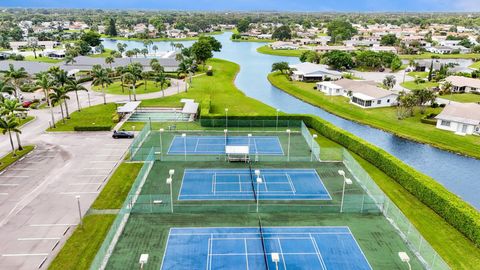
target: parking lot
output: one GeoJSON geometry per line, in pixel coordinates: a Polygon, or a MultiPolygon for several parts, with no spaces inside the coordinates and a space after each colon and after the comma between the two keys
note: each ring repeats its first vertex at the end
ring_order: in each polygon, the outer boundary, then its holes
{"type": "Polygon", "coordinates": [[[38,147],[18,162],[0,174],[0,269],[41,269],[46,268],[69,235],[75,228],[79,222],[77,197],[78,195],[83,216],[101,190],[112,171],[122,158],[131,140],[113,140],[109,132],[96,132],[94,133],[72,133],[54,134],[46,133],[39,136],[34,142],[38,147]]]}

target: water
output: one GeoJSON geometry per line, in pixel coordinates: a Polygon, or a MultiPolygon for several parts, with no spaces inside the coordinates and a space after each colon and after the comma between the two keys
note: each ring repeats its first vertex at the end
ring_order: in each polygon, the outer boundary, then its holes
{"type": "MultiPolygon", "coordinates": [[[[458,155],[426,145],[400,138],[387,132],[340,118],[291,96],[271,85],[267,80],[267,76],[271,69],[271,64],[275,62],[284,61],[291,63],[299,63],[297,58],[266,55],[257,53],[255,48],[264,45],[260,43],[238,42],[231,42],[229,32],[215,37],[222,42],[223,48],[221,52],[215,53],[215,57],[221,58],[238,63],[242,67],[235,81],[236,86],[249,96],[288,113],[299,113],[316,115],[382,148],[416,169],[434,178],[448,189],[479,209],[480,203],[478,196],[480,192],[480,160],[458,155]]],[[[143,44],[139,42],[129,41],[120,41],[128,44],[128,49],[142,48],[143,44]]],[[[170,50],[170,42],[155,42],[160,50],[170,50]]],[[[105,48],[116,49],[116,41],[108,40],[103,42],[105,48]]],[[[182,42],[186,46],[192,45],[192,41],[182,42]]]]}

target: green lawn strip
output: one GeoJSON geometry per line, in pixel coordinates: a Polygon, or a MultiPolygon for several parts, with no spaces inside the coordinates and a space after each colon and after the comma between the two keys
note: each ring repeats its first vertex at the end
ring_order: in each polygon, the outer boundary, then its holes
{"type": "Polygon", "coordinates": [[[143,164],[141,163],[122,163],[116,170],[110,178],[108,182],[90,208],[97,209],[120,209],[125,199],[143,164]]]}
{"type": "Polygon", "coordinates": [[[104,51],[102,53],[98,54],[92,54],[88,55],[89,57],[96,58],[104,58],[110,56],[111,56],[111,51],[113,50],[108,49],[104,49],[104,51]]]}
{"type": "MultiPolygon", "coordinates": [[[[311,104],[341,117],[378,128],[412,140],[430,144],[436,147],[447,150],[468,155],[476,158],[480,158],[480,137],[473,136],[458,136],[450,132],[437,129],[435,126],[421,123],[420,119],[424,116],[417,111],[416,115],[402,120],[397,120],[396,108],[392,107],[372,109],[363,109],[353,105],[349,104],[349,99],[345,97],[333,96],[327,96],[319,91],[313,90],[314,83],[293,82],[288,80],[284,75],[277,73],[273,73],[268,76],[269,81],[275,86],[292,95],[311,104]]],[[[441,112],[442,108],[427,108],[426,113],[437,113],[441,112]]]]}
{"type": "Polygon", "coordinates": [[[299,57],[302,53],[306,51],[307,50],[275,50],[271,48],[267,45],[266,45],[258,48],[257,47],[257,52],[259,53],[273,55],[291,57],[299,57]]]}
{"type": "MultiPolygon", "coordinates": [[[[145,85],[143,80],[137,82],[136,93],[137,94],[143,94],[157,92],[161,91],[160,86],[155,84],[155,82],[151,80],[147,80],[147,85],[145,90],[145,85]]],[[[124,85],[123,90],[122,89],[122,85],[121,81],[115,81],[113,84],[109,85],[106,89],[106,93],[110,94],[121,95],[129,95],[129,85],[124,85]]],[[[98,92],[102,92],[102,90],[101,86],[93,86],[92,88],[93,90],[98,92]]],[[[133,89],[130,93],[132,96],[133,94],[133,89]]],[[[166,88],[165,85],[164,88],[166,88]]]]}
{"type": "Polygon", "coordinates": [[[78,226],[50,265],[48,269],[53,270],[62,270],[66,269],[75,270],[80,270],[89,269],[91,264],[103,242],[116,216],[117,215],[89,215],[83,218],[84,229],[78,226]]]}
{"type": "Polygon", "coordinates": [[[46,131],[73,131],[75,126],[89,127],[100,126],[108,126],[113,127],[114,124],[112,120],[113,115],[116,111],[116,104],[112,103],[107,103],[106,105],[102,104],[90,107],[84,108],[80,111],[76,111],[70,114],[71,118],[69,119],[65,119],[65,125],[61,119],[57,119],[56,128],[50,128],[46,131]]]}
{"type": "Polygon", "coordinates": [[[437,58],[444,59],[476,59],[480,58],[480,54],[471,53],[467,54],[443,54],[425,53],[421,53],[423,54],[413,55],[399,55],[400,58],[405,60],[426,59],[432,59],[432,56],[437,58]]]}
{"type": "Polygon", "coordinates": [[[27,116],[27,117],[20,119],[20,127],[24,126],[26,124],[35,119],[35,117],[33,116],[27,116]]]}
{"type": "Polygon", "coordinates": [[[410,72],[408,73],[407,74],[407,75],[414,78],[417,77],[422,78],[424,79],[428,77],[428,72],[410,72]]]}
{"type": "Polygon", "coordinates": [[[55,59],[47,57],[39,57],[38,55],[36,59],[34,56],[26,56],[24,60],[26,61],[35,62],[52,63],[59,63],[65,60],[62,59],[55,59]]]}
{"type": "Polygon", "coordinates": [[[407,81],[399,84],[402,86],[410,90],[418,90],[428,88],[438,87],[440,83],[436,82],[428,82],[416,84],[414,81],[407,81]]]}
{"type": "Polygon", "coordinates": [[[213,76],[201,76],[193,78],[192,84],[188,91],[172,96],[162,98],[146,100],[142,101],[142,106],[159,106],[163,107],[175,104],[181,105],[180,100],[184,98],[194,99],[199,102],[205,99],[211,99],[211,104],[210,113],[214,115],[225,115],[225,108],[229,109],[229,114],[234,115],[249,115],[253,116],[260,115],[274,115],[276,110],[269,106],[252,98],[248,97],[235,86],[234,80],[240,68],[238,64],[220,59],[210,59],[207,64],[213,66],[213,76]]]}
{"type": "MultiPolygon", "coordinates": [[[[476,248],[474,244],[462,234],[449,224],[441,217],[406,190],[397,182],[379,169],[351,151],[350,153],[355,159],[368,173],[385,194],[396,204],[415,227],[445,261],[454,269],[474,269],[476,265],[480,265],[480,249],[476,248]],[[463,255],[468,254],[468,259],[463,255]]],[[[323,136],[319,136],[316,140],[322,149],[341,148],[342,146],[331,140],[323,136]]],[[[314,129],[310,129],[311,133],[315,133],[314,129]]]]}
{"type": "MultiPolygon", "coordinates": [[[[129,41],[144,41],[146,40],[155,42],[160,41],[174,41],[172,42],[179,41],[189,41],[198,40],[201,35],[200,35],[196,37],[176,38],[152,38],[146,39],[136,38],[132,38],[117,36],[114,37],[103,34],[101,36],[102,38],[106,38],[114,40],[129,41]]],[[[213,31],[215,32],[206,33],[203,35],[211,36],[215,35],[219,35],[223,33],[223,31],[213,31]]]]}
{"type": "Polygon", "coordinates": [[[440,98],[446,99],[458,102],[466,103],[473,102],[480,102],[480,96],[479,94],[465,93],[458,93],[460,94],[444,95],[440,96],[440,98]]]}
{"type": "Polygon", "coordinates": [[[476,70],[480,69],[480,61],[479,61],[477,62],[476,62],[469,66],[469,68],[474,69],[478,69],[476,70]]]}
{"type": "Polygon", "coordinates": [[[32,145],[26,145],[28,146],[23,146],[23,150],[19,151],[18,149],[16,152],[16,156],[13,156],[13,153],[11,152],[4,156],[0,158],[0,171],[2,171],[9,166],[18,160],[23,157],[30,152],[36,147],[32,145]]]}

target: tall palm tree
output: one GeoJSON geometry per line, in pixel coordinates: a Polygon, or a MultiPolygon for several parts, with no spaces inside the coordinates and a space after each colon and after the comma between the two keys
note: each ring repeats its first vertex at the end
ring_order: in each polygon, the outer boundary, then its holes
{"type": "Polygon", "coordinates": [[[93,78],[92,84],[96,86],[101,86],[103,94],[104,104],[106,104],[106,87],[112,83],[113,83],[112,79],[110,78],[108,73],[106,69],[102,68],[92,70],[92,75],[94,79],[93,78]]]}
{"type": "Polygon", "coordinates": [[[78,92],[79,91],[88,91],[85,87],[76,80],[70,80],[67,85],[66,91],[71,92],[71,91],[75,92],[75,94],[77,103],[78,111],[81,111],[81,106],[79,101],[78,92]]]}
{"type": "Polygon", "coordinates": [[[155,56],[158,49],[158,46],[157,45],[153,45],[152,48],[152,50],[155,52],[155,56]]]}
{"type": "Polygon", "coordinates": [[[67,54],[65,57],[65,64],[68,65],[71,63],[74,64],[72,63],[76,63],[76,60],[74,56],[70,54],[67,54]]]}
{"type": "Polygon", "coordinates": [[[13,64],[9,64],[9,69],[3,72],[5,73],[4,77],[7,82],[11,82],[14,87],[15,91],[15,97],[19,98],[20,82],[29,76],[28,75],[28,74],[23,67],[16,69],[15,68],[13,64]]]}
{"type": "Polygon", "coordinates": [[[15,148],[14,145],[12,137],[12,132],[18,133],[22,133],[21,132],[18,128],[19,124],[18,118],[12,116],[9,116],[5,117],[0,117],[0,130],[1,128],[3,134],[7,134],[8,133],[11,146],[12,150],[12,156],[16,156],[15,148]]]}
{"type": "MultiPolygon", "coordinates": [[[[10,100],[12,99],[6,99],[1,103],[0,104],[0,115],[4,115],[8,117],[16,117],[15,112],[23,111],[27,111],[17,99],[10,100]]],[[[16,134],[17,141],[18,145],[18,150],[23,150],[20,140],[19,132],[15,132],[16,134]]]]}
{"type": "Polygon", "coordinates": [[[150,76],[149,72],[145,71],[141,72],[141,76],[140,74],[141,77],[144,81],[144,90],[146,93],[147,87],[147,81],[150,76]]]}
{"type": "Polygon", "coordinates": [[[0,80],[0,93],[4,93],[13,94],[15,92],[15,88],[13,86],[10,82],[4,80],[0,80]]]}
{"type": "Polygon", "coordinates": [[[36,89],[42,89],[44,93],[47,104],[50,108],[52,124],[54,128],[56,127],[55,122],[53,110],[53,106],[51,103],[49,94],[48,94],[55,84],[51,77],[48,73],[43,73],[40,77],[36,82],[36,89]]]}
{"type": "MultiPolygon", "coordinates": [[[[52,74],[55,82],[57,86],[63,87],[72,79],[68,77],[68,72],[62,69],[58,69],[55,73],[52,74]]],[[[67,103],[65,103],[66,114],[66,118],[69,119],[70,119],[70,117],[67,103]]]]}
{"type": "MultiPolygon", "coordinates": [[[[185,58],[182,62],[181,61],[177,70],[178,75],[184,75],[185,77],[185,82],[187,82],[186,81],[186,77],[189,76],[189,81],[191,85],[192,80],[193,62],[194,61],[190,58],[185,58]]],[[[186,83],[185,84],[185,90],[187,93],[187,83],[186,83]]]]}
{"type": "Polygon", "coordinates": [[[62,119],[62,121],[65,125],[65,118],[63,109],[63,105],[62,105],[66,99],[69,99],[68,95],[66,94],[67,92],[64,87],[60,87],[56,88],[53,88],[53,92],[49,94],[52,104],[54,104],[58,103],[60,107],[61,111],[62,119]]]}
{"type": "Polygon", "coordinates": [[[162,92],[162,96],[164,97],[165,96],[164,91],[164,86],[168,84],[168,81],[166,75],[162,72],[158,73],[157,73],[155,77],[155,82],[159,84],[160,84],[160,88],[162,92]]]}
{"type": "Polygon", "coordinates": [[[140,51],[141,53],[141,54],[145,55],[144,56],[145,59],[148,53],[149,53],[148,49],[145,48],[140,51]]]}
{"type": "Polygon", "coordinates": [[[127,51],[126,51],[125,55],[129,58],[130,62],[131,64],[132,62],[132,58],[134,54],[135,56],[135,52],[131,50],[127,51]]]}
{"type": "Polygon", "coordinates": [[[105,63],[109,65],[110,67],[111,69],[112,67],[112,63],[116,62],[115,61],[115,59],[111,56],[109,56],[105,58],[105,63]]]}
{"type": "Polygon", "coordinates": [[[136,102],[136,84],[137,80],[141,78],[142,70],[143,67],[138,63],[134,63],[127,66],[127,68],[125,74],[131,74],[127,76],[132,83],[132,87],[134,99],[136,102]]]}

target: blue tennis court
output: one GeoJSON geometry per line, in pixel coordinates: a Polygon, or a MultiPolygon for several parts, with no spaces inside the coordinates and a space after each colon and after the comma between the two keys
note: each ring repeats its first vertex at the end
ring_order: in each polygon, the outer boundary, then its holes
{"type": "Polygon", "coordinates": [[[250,137],[246,136],[227,136],[226,141],[224,136],[186,136],[185,138],[180,136],[175,136],[168,150],[168,154],[185,154],[185,148],[186,150],[186,154],[191,155],[207,154],[208,155],[225,154],[225,146],[227,145],[236,146],[249,145],[250,149],[249,150],[251,154],[268,155],[284,155],[283,150],[280,142],[278,136],[254,136],[250,137]]]}
{"type": "Polygon", "coordinates": [[[259,200],[332,200],[319,176],[315,169],[260,169],[260,176],[263,182],[257,186],[256,182],[252,186],[252,178],[256,180],[256,175],[248,169],[185,169],[178,200],[253,200],[255,197],[254,191],[259,200]]]}
{"type": "Polygon", "coordinates": [[[278,270],[295,269],[318,269],[341,270],[350,269],[361,270],[372,269],[355,239],[348,227],[338,227],[265,227],[261,230],[257,228],[172,228],[169,235],[161,269],[166,270],[174,269],[178,270],[203,269],[211,270],[222,269],[276,269],[276,265],[272,260],[272,253],[279,253],[278,270]]]}

